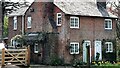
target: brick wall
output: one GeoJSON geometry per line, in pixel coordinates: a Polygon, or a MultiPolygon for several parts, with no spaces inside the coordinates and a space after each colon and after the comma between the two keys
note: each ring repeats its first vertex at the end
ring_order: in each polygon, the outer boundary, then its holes
{"type": "Polygon", "coordinates": [[[48,5],[49,7],[49,3],[45,2],[46,3],[40,2],[34,2],[31,6],[30,8],[34,9],[34,12],[30,12],[29,10],[31,9],[28,9],[27,13],[26,11],[25,20],[25,32],[52,32],[53,30],[51,26],[50,22],[48,18],[49,13],[48,9],[49,11],[48,7],[49,9],[48,5]],[[27,28],[27,17],[30,16],[32,17],[32,27],[31,28],[27,28]]]}
{"type": "Polygon", "coordinates": [[[91,54],[93,59],[94,57],[94,44],[95,46],[94,42],[95,40],[99,40],[102,41],[104,39],[114,39],[116,38],[115,34],[116,30],[115,27],[116,29],[116,23],[115,19],[112,19],[113,22],[112,27],[114,29],[110,30],[105,30],[104,27],[104,19],[105,19],[107,18],[97,17],[92,17],[80,16],[76,16],[79,17],[80,21],[80,25],[79,23],[80,28],[78,29],[71,29],[70,26],[70,15],[65,15],[61,10],[56,7],[55,6],[54,14],[55,22],[56,20],[56,14],[59,12],[63,13],[62,14],[62,26],[58,26],[57,28],[58,28],[59,35],[58,39],[59,37],[58,44],[59,42],[58,46],[59,44],[58,49],[59,47],[58,51],[59,57],[64,58],[66,63],[71,63],[69,62],[73,59],[73,55],[70,55],[70,54],[69,50],[66,49],[66,45],[67,47],[70,43],[71,42],[79,42],[80,44],[80,54],[75,56],[77,58],[81,60],[82,62],[82,58],[83,54],[82,55],[83,50],[82,52],[83,46],[82,48],[83,44],[82,45],[83,41],[83,40],[87,40],[91,41],[91,54]]]}
{"type": "Polygon", "coordinates": [[[8,28],[9,26],[8,31],[9,31],[8,34],[8,39],[10,43],[11,38],[15,36],[16,35],[21,35],[22,33],[22,16],[17,16],[17,30],[14,30],[14,25],[13,21],[14,15],[13,17],[9,17],[9,21],[8,28]]]}

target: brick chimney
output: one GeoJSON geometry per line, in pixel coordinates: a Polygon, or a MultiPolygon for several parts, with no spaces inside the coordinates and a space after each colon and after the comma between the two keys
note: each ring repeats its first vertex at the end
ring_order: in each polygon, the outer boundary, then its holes
{"type": "Polygon", "coordinates": [[[99,5],[105,8],[106,10],[106,0],[96,0],[97,5],[99,5]]]}

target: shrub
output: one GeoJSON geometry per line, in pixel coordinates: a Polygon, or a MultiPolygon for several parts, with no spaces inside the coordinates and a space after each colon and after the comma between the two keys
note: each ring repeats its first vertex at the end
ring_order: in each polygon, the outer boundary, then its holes
{"type": "Polygon", "coordinates": [[[86,64],[82,61],[77,59],[73,59],[71,63],[73,67],[81,67],[79,66],[84,65],[86,64]]]}
{"type": "Polygon", "coordinates": [[[50,65],[54,66],[63,65],[64,63],[64,61],[60,58],[56,56],[53,56],[52,58],[51,56],[51,60],[50,65]]]}

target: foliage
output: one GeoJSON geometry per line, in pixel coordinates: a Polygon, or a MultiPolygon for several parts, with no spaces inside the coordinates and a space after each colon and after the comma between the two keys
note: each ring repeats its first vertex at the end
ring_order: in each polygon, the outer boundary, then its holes
{"type": "Polygon", "coordinates": [[[64,61],[60,58],[59,57],[54,55],[54,56],[51,57],[51,60],[50,65],[54,66],[63,65],[64,63],[64,61]]]}
{"type": "Polygon", "coordinates": [[[116,24],[116,30],[117,38],[120,39],[120,20],[118,20],[118,22],[116,24]]]}
{"type": "Polygon", "coordinates": [[[4,18],[4,28],[3,37],[7,37],[8,35],[8,17],[6,15],[4,18]]]}
{"type": "Polygon", "coordinates": [[[82,61],[83,60],[74,59],[71,61],[72,66],[75,67],[81,67],[79,66],[84,65],[87,64],[82,61]]]}
{"type": "Polygon", "coordinates": [[[17,35],[13,37],[12,40],[14,40],[21,45],[24,44],[25,41],[23,36],[21,35],[17,35]]]}

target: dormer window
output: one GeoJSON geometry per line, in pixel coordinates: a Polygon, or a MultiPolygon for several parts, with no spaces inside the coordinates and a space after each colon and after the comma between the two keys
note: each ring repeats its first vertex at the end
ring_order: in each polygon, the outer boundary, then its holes
{"type": "Polygon", "coordinates": [[[110,30],[112,29],[112,20],[110,19],[105,19],[104,25],[105,29],[110,30]]]}
{"type": "Polygon", "coordinates": [[[61,26],[62,18],[62,14],[61,13],[57,13],[57,26],[61,26]]]}

